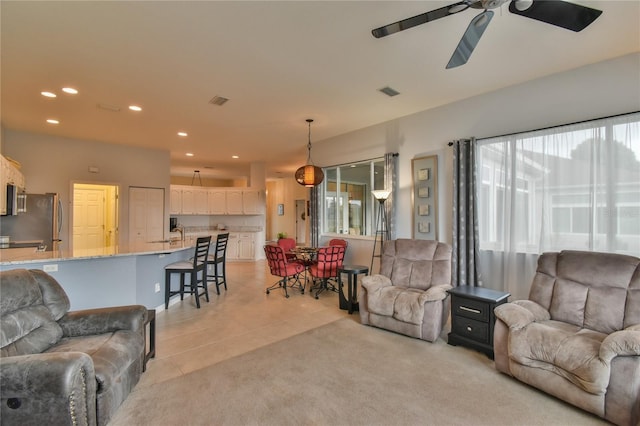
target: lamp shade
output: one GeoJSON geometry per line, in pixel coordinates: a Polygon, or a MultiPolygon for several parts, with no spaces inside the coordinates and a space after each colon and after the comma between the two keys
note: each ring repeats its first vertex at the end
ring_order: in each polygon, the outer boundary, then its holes
{"type": "Polygon", "coordinates": [[[382,201],[386,200],[389,196],[391,194],[391,190],[373,190],[372,193],[377,200],[382,201]]]}
{"type": "Polygon", "coordinates": [[[297,169],[295,173],[295,178],[298,183],[306,187],[314,187],[318,185],[322,182],[324,178],[324,174],[321,168],[310,164],[308,164],[297,169]]]}

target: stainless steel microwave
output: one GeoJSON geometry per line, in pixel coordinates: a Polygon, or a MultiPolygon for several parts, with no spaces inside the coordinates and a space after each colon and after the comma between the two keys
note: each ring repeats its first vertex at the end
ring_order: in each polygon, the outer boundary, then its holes
{"type": "Polygon", "coordinates": [[[26,194],[16,186],[8,183],[6,192],[7,196],[6,215],[16,215],[20,213],[26,212],[26,194]]]}

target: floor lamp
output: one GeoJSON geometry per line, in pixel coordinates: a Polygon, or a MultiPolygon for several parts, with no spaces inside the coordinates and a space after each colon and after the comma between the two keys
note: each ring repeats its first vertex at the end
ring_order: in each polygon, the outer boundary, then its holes
{"type": "Polygon", "coordinates": [[[373,249],[370,268],[370,274],[373,274],[373,268],[374,258],[379,257],[381,263],[382,257],[383,244],[385,239],[390,240],[386,210],[384,205],[391,192],[390,190],[375,190],[371,192],[378,202],[378,208],[373,249]],[[378,243],[378,235],[380,238],[380,253],[376,255],[376,247],[378,243]]]}

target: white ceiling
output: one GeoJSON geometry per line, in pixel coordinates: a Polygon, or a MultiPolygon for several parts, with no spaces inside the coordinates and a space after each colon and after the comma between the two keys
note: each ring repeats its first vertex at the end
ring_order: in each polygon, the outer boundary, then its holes
{"type": "Polygon", "coordinates": [[[37,2],[1,1],[1,100],[2,124],[4,128],[170,150],[173,175],[191,176],[195,168],[205,177],[231,178],[247,174],[250,162],[265,162],[268,177],[290,174],[306,161],[307,118],[313,118],[312,143],[322,143],[323,139],[553,73],[640,51],[640,1],[581,1],[575,2],[604,11],[584,32],[576,33],[509,13],[506,4],[498,10],[467,65],[446,71],[445,66],[468,24],[478,11],[473,9],[377,40],[371,34],[370,29],[450,4],[456,1],[199,1],[129,1],[37,2]],[[391,99],[377,90],[388,85],[402,93],[391,99]],[[211,105],[208,101],[216,95],[231,99],[222,107],[211,105]],[[60,93],[63,86],[73,86],[81,92],[74,97],[60,93]],[[59,92],[57,99],[46,99],[39,94],[44,90],[59,92]],[[99,103],[121,107],[120,113],[97,108],[99,103]],[[144,108],[139,114],[126,109],[132,102],[144,108]],[[44,123],[50,116],[61,120],[57,127],[44,123]],[[190,133],[186,140],[176,136],[180,129],[190,133]],[[196,156],[187,159],[185,152],[193,152],[196,156]]]}

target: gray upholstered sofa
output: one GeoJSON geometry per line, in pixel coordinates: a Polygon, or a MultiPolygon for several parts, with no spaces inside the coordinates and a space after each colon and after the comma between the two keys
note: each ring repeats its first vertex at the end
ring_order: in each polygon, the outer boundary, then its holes
{"type": "Polygon", "coordinates": [[[558,253],[544,253],[539,257],[537,270],[530,291],[529,299],[516,301],[498,306],[494,311],[497,317],[494,333],[495,366],[498,370],[618,425],[635,426],[640,424],[640,258],[617,254],[574,251],[563,251],[558,253]]]}
{"type": "Polygon", "coordinates": [[[3,425],[105,425],[139,380],[141,374],[144,350],[144,325],[147,309],[139,305],[69,312],[69,299],[57,281],[43,271],[20,269],[0,272],[0,418],[3,425]]]}
{"type": "Polygon", "coordinates": [[[362,278],[362,292],[359,298],[359,308],[361,323],[374,326],[432,342],[438,338],[447,320],[450,309],[447,290],[451,288],[451,264],[452,250],[449,245],[437,241],[425,240],[399,239],[385,242],[382,250],[380,273],[362,278]]]}

